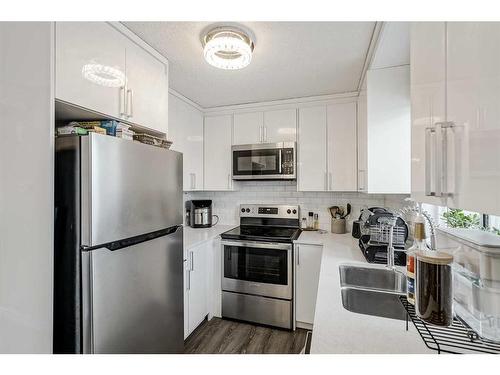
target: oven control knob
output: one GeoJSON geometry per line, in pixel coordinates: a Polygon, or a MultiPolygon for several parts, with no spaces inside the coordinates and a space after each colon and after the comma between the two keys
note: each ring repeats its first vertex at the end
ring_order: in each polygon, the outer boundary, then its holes
{"type": "Polygon", "coordinates": [[[242,208],[241,211],[243,214],[245,212],[245,208],[242,208]]]}
{"type": "Polygon", "coordinates": [[[246,208],[246,213],[249,213],[250,211],[250,209],[248,208],[246,208]]]}
{"type": "Polygon", "coordinates": [[[291,214],[292,211],[289,209],[287,211],[288,214],[291,214]]]}
{"type": "Polygon", "coordinates": [[[297,212],[296,208],[295,210],[294,208],[292,212],[294,213],[292,214],[294,214],[298,213],[297,212]]]}

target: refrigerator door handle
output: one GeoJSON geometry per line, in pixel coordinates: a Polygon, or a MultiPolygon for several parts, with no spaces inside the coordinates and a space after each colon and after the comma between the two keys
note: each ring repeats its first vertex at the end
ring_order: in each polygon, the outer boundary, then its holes
{"type": "Polygon", "coordinates": [[[106,248],[111,251],[115,251],[144,242],[152,240],[156,238],[166,236],[175,233],[182,225],[177,225],[157,231],[121,240],[99,245],[93,246],[81,246],[82,251],[89,251],[96,250],[102,248],[106,248]]]}

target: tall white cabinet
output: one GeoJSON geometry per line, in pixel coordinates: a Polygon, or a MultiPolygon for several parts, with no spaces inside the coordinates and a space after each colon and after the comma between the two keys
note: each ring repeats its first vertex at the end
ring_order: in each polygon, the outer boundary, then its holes
{"type": "Polygon", "coordinates": [[[408,194],[411,189],[411,177],[410,173],[411,161],[411,116],[410,83],[410,69],[408,65],[393,67],[370,70],[367,73],[367,159],[367,192],[381,194],[408,194]]]}
{"type": "Polygon", "coordinates": [[[324,191],[327,187],[327,151],[326,147],[327,125],[327,115],[326,106],[316,106],[312,107],[307,107],[299,109],[298,146],[298,160],[297,164],[298,174],[298,191],[324,191]]]}
{"type": "Polygon", "coordinates": [[[440,190],[438,184],[442,182],[438,176],[436,180],[436,163],[437,151],[442,152],[437,147],[434,124],[446,121],[446,26],[444,22],[420,22],[412,24],[411,37],[411,110],[412,127],[411,134],[412,149],[411,168],[411,189],[412,197],[418,201],[443,206],[447,205],[447,195],[436,194],[436,189],[440,190]]]}
{"type": "Polygon", "coordinates": [[[204,121],[204,190],[211,191],[233,190],[231,153],[232,139],[232,115],[221,115],[219,116],[205,116],[204,121]]]}
{"type": "Polygon", "coordinates": [[[169,123],[171,124],[168,135],[168,138],[173,141],[172,149],[183,153],[183,191],[194,191],[203,190],[203,113],[185,101],[174,95],[169,94],[169,123]]]}
{"type": "Polygon", "coordinates": [[[351,102],[305,107],[299,109],[298,131],[298,191],[357,191],[357,171],[356,102],[351,102]]]}
{"type": "Polygon", "coordinates": [[[498,106],[500,95],[498,88],[500,83],[500,25],[496,23],[466,22],[448,23],[415,23],[412,27],[412,73],[419,79],[412,82],[412,103],[416,109],[425,108],[426,100],[432,102],[432,113],[426,115],[419,111],[413,115],[412,132],[416,137],[412,150],[415,168],[412,181],[412,194],[417,200],[442,203],[450,207],[500,215],[500,155],[498,148],[500,137],[500,110],[498,106]],[[422,59],[417,58],[418,53],[431,58],[433,54],[441,57],[437,67],[422,59]],[[442,84],[435,84],[433,97],[424,93],[425,83],[436,81],[442,84]],[[430,38],[435,41],[428,46],[424,44],[430,38]],[[422,186],[417,180],[425,181],[422,186]]]}
{"type": "Polygon", "coordinates": [[[332,191],[357,191],[357,155],[356,146],[357,142],[356,121],[356,102],[349,102],[347,103],[331,104],[327,106],[327,131],[328,169],[328,183],[327,190],[332,191]]]}

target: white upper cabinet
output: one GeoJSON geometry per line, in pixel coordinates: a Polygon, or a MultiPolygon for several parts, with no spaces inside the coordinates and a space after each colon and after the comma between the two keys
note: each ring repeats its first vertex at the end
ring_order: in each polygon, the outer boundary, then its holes
{"type": "Polygon", "coordinates": [[[358,192],[367,192],[367,170],[368,166],[367,155],[367,96],[366,89],[360,92],[357,103],[357,146],[358,168],[358,192]]]}
{"type": "Polygon", "coordinates": [[[438,197],[440,188],[437,184],[442,183],[436,175],[437,157],[442,150],[436,142],[435,124],[446,121],[446,100],[445,93],[446,87],[445,22],[417,22],[412,24],[411,33],[411,106],[412,129],[411,136],[412,147],[411,168],[411,190],[412,196],[416,201],[445,206],[447,205],[446,195],[438,197]]]}
{"type": "Polygon", "coordinates": [[[260,143],[264,142],[264,133],[263,120],[264,122],[263,112],[252,112],[248,113],[238,113],[234,114],[234,143],[232,143],[236,145],[245,144],[253,144],[260,143]]]}
{"type": "Polygon", "coordinates": [[[56,83],[55,94],[56,98],[89,109],[118,118],[124,118],[125,111],[124,94],[125,87],[109,87],[97,84],[85,78],[82,69],[100,65],[112,68],[125,76],[126,72],[125,44],[126,38],[119,32],[106,23],[102,22],[56,22],[56,83]]]}
{"type": "Polygon", "coordinates": [[[128,121],[132,122],[163,133],[167,133],[168,123],[168,83],[167,66],[130,40],[127,40],[126,47],[126,72],[127,80],[126,89],[127,117],[128,121]]]}
{"type": "Polygon", "coordinates": [[[222,115],[220,116],[206,116],[204,120],[204,190],[208,191],[219,190],[233,190],[232,171],[231,149],[232,141],[232,115],[222,115]]]}
{"type": "Polygon", "coordinates": [[[412,27],[412,169],[412,195],[416,200],[490,214],[500,214],[500,154],[498,146],[500,142],[500,90],[500,23],[454,22],[450,23],[415,23],[412,27]]]}
{"type": "Polygon", "coordinates": [[[249,144],[266,143],[289,142],[296,142],[297,113],[297,109],[291,109],[263,111],[244,113],[234,113],[234,140],[233,144],[249,144]]]}
{"type": "Polygon", "coordinates": [[[328,170],[328,190],[333,191],[357,191],[357,155],[356,116],[356,102],[346,103],[332,104],[327,106],[327,110],[328,170]]]}
{"type": "Polygon", "coordinates": [[[447,112],[447,125],[435,130],[440,140],[450,156],[444,162],[438,175],[450,182],[441,188],[449,197],[448,206],[485,213],[500,215],[500,89],[500,23],[492,22],[447,22],[447,56],[446,60],[447,78],[446,94],[447,112]]]}
{"type": "Polygon", "coordinates": [[[203,115],[201,111],[175,96],[171,94],[169,96],[169,129],[168,136],[169,140],[173,141],[172,149],[183,153],[183,191],[190,191],[203,190],[203,115]]]}
{"type": "Polygon", "coordinates": [[[294,107],[293,109],[276,110],[264,112],[263,142],[266,143],[289,142],[296,142],[297,116],[297,111],[294,107]]]}
{"type": "Polygon", "coordinates": [[[381,194],[408,194],[411,190],[411,176],[410,172],[411,164],[411,133],[410,88],[410,70],[408,65],[372,70],[367,71],[367,133],[368,169],[367,192],[381,194]]]}
{"type": "Polygon", "coordinates": [[[168,125],[168,84],[167,65],[159,60],[108,23],[102,22],[56,22],[56,98],[102,114],[110,118],[121,119],[166,134],[168,125]],[[111,83],[113,77],[118,79],[111,83]]]}
{"type": "Polygon", "coordinates": [[[327,189],[327,144],[326,140],[327,132],[327,109],[325,105],[319,106],[299,108],[298,147],[298,191],[323,191],[327,189]]]}

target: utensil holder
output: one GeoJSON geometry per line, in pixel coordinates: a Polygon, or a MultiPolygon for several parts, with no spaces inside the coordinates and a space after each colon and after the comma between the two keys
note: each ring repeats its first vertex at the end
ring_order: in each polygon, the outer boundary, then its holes
{"type": "Polygon", "coordinates": [[[331,232],[337,234],[345,234],[346,232],[346,219],[342,219],[332,218],[331,221],[331,232]]]}

